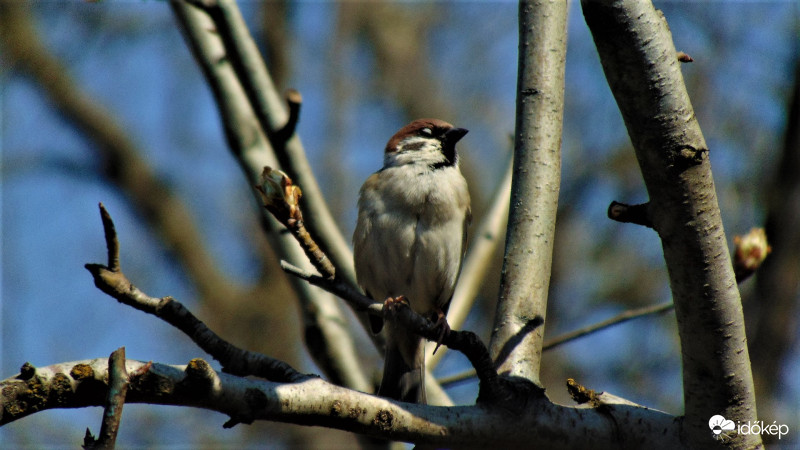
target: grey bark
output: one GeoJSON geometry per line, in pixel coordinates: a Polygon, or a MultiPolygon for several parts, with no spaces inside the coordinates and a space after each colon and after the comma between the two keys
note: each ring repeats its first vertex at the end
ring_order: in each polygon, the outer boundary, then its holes
{"type": "MultiPolygon", "coordinates": [[[[675,306],[682,352],[685,412],[684,429],[688,444],[696,448],[706,448],[722,441],[711,439],[708,422],[713,415],[721,415],[735,422],[756,421],[757,414],[740,297],[723,228],[708,156],[708,150],[685,87],[669,29],[662,15],[651,3],[640,0],[596,1],[585,0],[582,4],[585,18],[594,38],[607,79],[622,114],[638,160],[650,198],[648,210],[654,228],[661,238],[675,306]]],[[[759,435],[735,435],[723,444],[734,448],[752,448],[761,444],[759,435]]]]}
{"type": "Polygon", "coordinates": [[[567,2],[556,1],[519,2],[519,55],[514,163],[510,208],[501,283],[494,328],[490,344],[490,352],[500,373],[525,378],[538,384],[551,265],[560,177],[566,35],[567,2]]]}

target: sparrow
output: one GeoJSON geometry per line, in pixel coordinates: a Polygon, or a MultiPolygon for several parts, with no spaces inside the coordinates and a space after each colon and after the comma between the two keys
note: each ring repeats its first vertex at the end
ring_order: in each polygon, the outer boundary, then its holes
{"type": "MultiPolygon", "coordinates": [[[[446,327],[445,315],[459,276],[466,246],[467,228],[471,219],[470,198],[466,181],[460,171],[455,145],[468,131],[437,119],[418,119],[403,127],[390,138],[385,148],[383,167],[368,178],[360,189],[357,222],[353,238],[355,267],[358,284],[371,299],[380,301],[404,298],[416,313],[446,327]]],[[[408,402],[425,403],[424,375],[425,371],[425,342],[421,337],[397,324],[387,322],[384,370],[378,395],[408,402]]],[[[379,332],[383,325],[381,318],[371,317],[372,332],[379,332]]]]}

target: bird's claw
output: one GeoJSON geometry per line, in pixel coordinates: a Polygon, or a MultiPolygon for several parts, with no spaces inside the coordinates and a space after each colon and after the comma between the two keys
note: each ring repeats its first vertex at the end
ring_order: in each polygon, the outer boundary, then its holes
{"type": "Polygon", "coordinates": [[[436,342],[436,346],[433,352],[434,355],[442,344],[444,338],[451,330],[445,314],[441,309],[436,311],[437,319],[434,325],[434,328],[439,328],[440,330],[439,335],[436,342]]]}
{"type": "Polygon", "coordinates": [[[406,297],[402,295],[395,297],[387,297],[384,302],[384,315],[388,314],[391,315],[396,313],[400,305],[410,306],[410,304],[406,297]]]}

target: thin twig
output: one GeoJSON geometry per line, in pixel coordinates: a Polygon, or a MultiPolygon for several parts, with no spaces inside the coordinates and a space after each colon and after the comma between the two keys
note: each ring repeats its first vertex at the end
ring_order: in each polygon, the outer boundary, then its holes
{"type": "Polygon", "coordinates": [[[619,314],[611,318],[565,334],[549,340],[543,346],[543,350],[549,350],[563,344],[587,335],[624,322],[645,316],[662,313],[675,308],[672,302],[668,302],[659,305],[655,305],[632,309],[619,314]]]}
{"type": "MultiPolygon", "coordinates": [[[[542,351],[547,351],[585,336],[613,326],[638,318],[663,313],[675,308],[672,302],[668,302],[662,304],[649,306],[628,310],[621,313],[608,319],[556,337],[548,340],[543,345],[542,351]]],[[[474,370],[469,370],[461,373],[446,377],[440,377],[439,382],[444,386],[449,386],[469,379],[475,376],[474,370]]]]}
{"type": "Polygon", "coordinates": [[[382,316],[382,305],[376,302],[372,299],[362,294],[348,283],[341,279],[337,278],[329,278],[313,274],[290,263],[282,260],[280,263],[282,269],[289,274],[304,280],[331,293],[332,293],[347,301],[357,311],[363,311],[378,316],[382,316]]]}
{"type": "Polygon", "coordinates": [[[119,244],[114,224],[108,212],[102,203],[99,203],[100,212],[104,230],[104,234],[107,248],[108,262],[108,269],[113,272],[117,272],[120,271],[119,251],[119,244]]]}

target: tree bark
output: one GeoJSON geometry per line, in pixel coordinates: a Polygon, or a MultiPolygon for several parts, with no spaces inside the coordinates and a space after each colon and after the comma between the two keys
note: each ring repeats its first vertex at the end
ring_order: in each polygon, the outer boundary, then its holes
{"type": "Polygon", "coordinates": [[[500,291],[490,347],[490,352],[500,373],[525,378],[538,384],[547,300],[551,268],[560,177],[566,37],[567,2],[555,0],[533,2],[521,1],[519,7],[519,55],[514,163],[510,208],[500,291]]]}
{"type": "MultiPolygon", "coordinates": [[[[666,21],[650,2],[639,0],[597,1],[583,0],[582,5],[585,18],[594,38],[607,79],[621,112],[634,147],[650,198],[648,210],[653,227],[661,238],[674,301],[682,352],[685,413],[684,427],[688,444],[695,448],[708,448],[715,443],[709,429],[709,419],[717,414],[737,423],[757,420],[754,392],[740,297],[723,228],[708,156],[708,150],[687,93],[674,46],[666,21]]],[[[752,448],[761,444],[760,435],[734,435],[723,444],[737,448],[752,448]]]]}
{"type": "MultiPolygon", "coordinates": [[[[129,359],[125,362],[128,373],[140,373],[130,384],[125,402],[199,407],[231,416],[225,428],[260,420],[328,427],[381,438],[456,448],[527,448],[534,442],[537,449],[585,449],[589,444],[594,449],[642,448],[672,450],[683,447],[679,437],[680,426],[673,416],[617,399],[603,404],[603,409],[566,407],[544,401],[518,415],[498,406],[476,405],[449,407],[402,403],[340,387],[315,377],[292,383],[275,383],[253,378],[243,378],[214,370],[203,359],[194,359],[182,366],[142,362],[129,359]]],[[[27,364],[22,367],[21,373],[0,382],[4,407],[0,412],[0,426],[45,409],[103,406],[108,388],[108,357],[93,360],[75,361],[37,368],[27,364]]]]}

